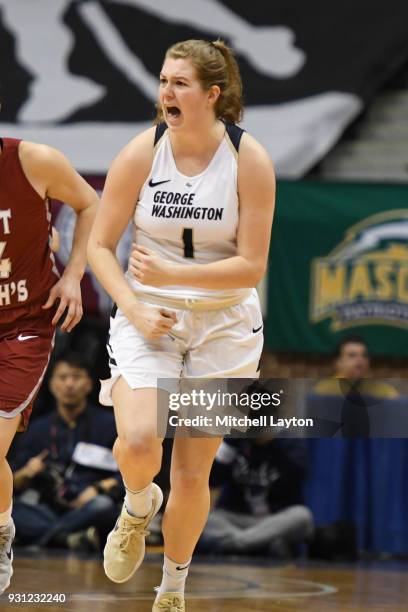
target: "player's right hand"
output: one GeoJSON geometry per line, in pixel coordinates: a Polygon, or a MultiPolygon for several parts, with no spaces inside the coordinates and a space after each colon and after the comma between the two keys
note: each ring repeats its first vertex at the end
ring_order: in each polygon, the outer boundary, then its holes
{"type": "Polygon", "coordinates": [[[146,339],[151,340],[155,340],[168,333],[177,322],[177,317],[175,312],[162,308],[158,308],[141,304],[139,301],[133,308],[131,314],[127,313],[127,316],[132,324],[141,332],[146,339]]]}

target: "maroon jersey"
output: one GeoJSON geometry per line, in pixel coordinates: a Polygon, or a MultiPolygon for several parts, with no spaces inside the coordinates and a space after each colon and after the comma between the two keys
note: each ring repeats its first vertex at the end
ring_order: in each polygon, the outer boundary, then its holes
{"type": "Polygon", "coordinates": [[[48,200],[43,200],[30,184],[23,171],[18,154],[19,140],[5,138],[0,156],[0,324],[18,318],[19,308],[23,313],[29,306],[46,301],[50,289],[58,280],[59,276],[50,246],[51,238],[50,214],[48,200]]]}

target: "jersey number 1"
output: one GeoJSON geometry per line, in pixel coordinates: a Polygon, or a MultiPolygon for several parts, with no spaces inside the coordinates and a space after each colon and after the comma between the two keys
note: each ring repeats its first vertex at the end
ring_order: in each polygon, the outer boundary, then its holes
{"type": "Polygon", "coordinates": [[[184,245],[184,257],[189,258],[194,258],[193,234],[193,229],[189,228],[184,228],[183,231],[182,237],[184,245]]]}

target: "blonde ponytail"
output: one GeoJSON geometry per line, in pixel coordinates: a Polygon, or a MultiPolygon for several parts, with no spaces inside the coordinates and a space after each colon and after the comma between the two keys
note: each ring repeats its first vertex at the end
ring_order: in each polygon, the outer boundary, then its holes
{"type": "Polygon", "coordinates": [[[243,113],[242,92],[242,82],[238,65],[233,52],[231,48],[226,45],[224,41],[219,39],[211,43],[222,55],[224,59],[228,76],[226,80],[227,83],[224,89],[222,89],[217,105],[218,116],[227,122],[238,123],[242,118],[243,113]]]}

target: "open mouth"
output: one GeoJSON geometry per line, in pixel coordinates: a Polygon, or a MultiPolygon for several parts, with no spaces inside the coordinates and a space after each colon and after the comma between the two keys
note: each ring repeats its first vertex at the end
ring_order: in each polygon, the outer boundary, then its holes
{"type": "Polygon", "coordinates": [[[166,109],[167,115],[173,118],[177,118],[180,117],[181,113],[180,109],[178,107],[172,106],[168,106],[170,107],[166,107],[166,109]]]}

